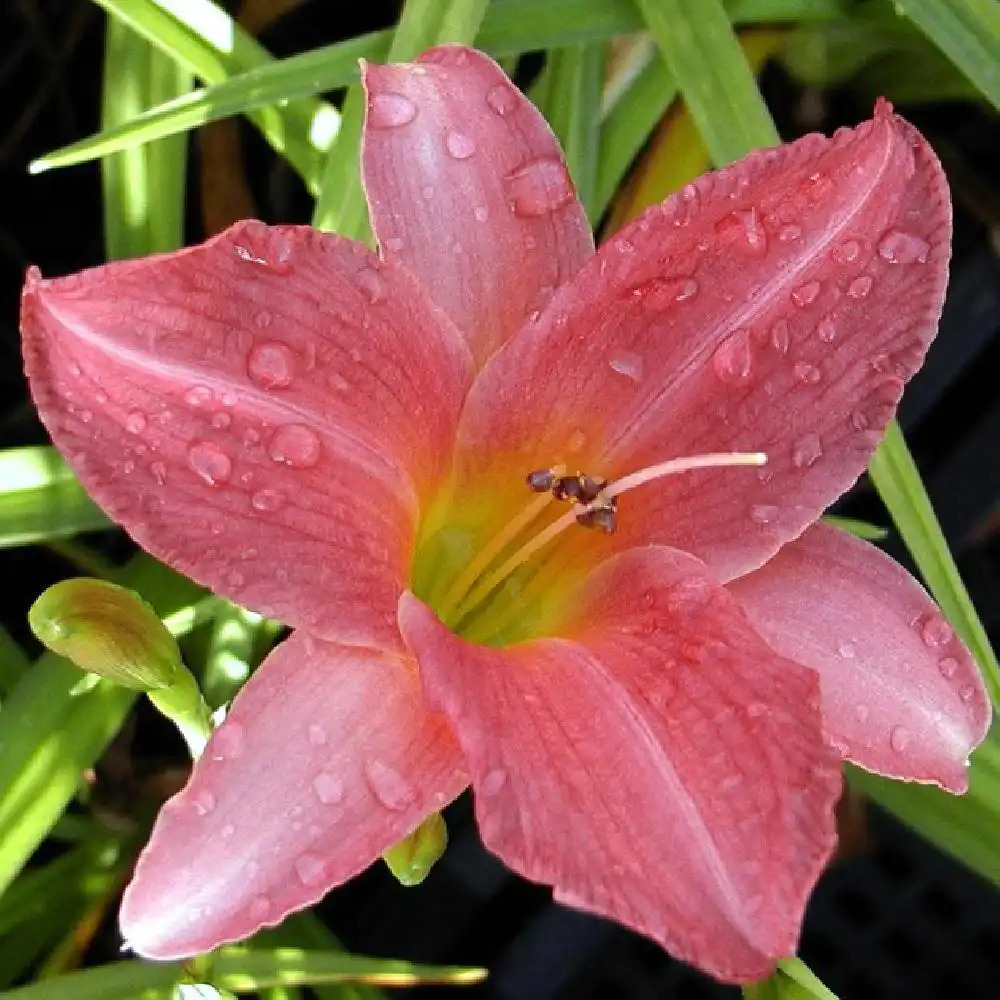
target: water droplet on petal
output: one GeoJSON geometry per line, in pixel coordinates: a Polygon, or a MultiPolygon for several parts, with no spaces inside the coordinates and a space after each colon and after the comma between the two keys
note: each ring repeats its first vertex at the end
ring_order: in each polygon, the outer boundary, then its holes
{"type": "Polygon", "coordinates": [[[317,724],[311,724],[308,728],[308,738],[311,745],[316,746],[324,745],[327,741],[327,734],[323,727],[317,724]]]}
{"type": "Polygon", "coordinates": [[[750,377],[752,370],[752,360],[748,336],[745,330],[735,330],[730,333],[714,352],[712,360],[714,372],[721,381],[731,384],[737,384],[745,381],[750,377]]]}
{"type": "Polygon", "coordinates": [[[283,506],[285,499],[283,494],[277,490],[269,489],[264,489],[253,494],[251,498],[251,505],[254,510],[261,512],[273,512],[278,510],[283,506]]]}
{"type": "Polygon", "coordinates": [[[837,327],[834,321],[830,317],[826,317],[818,323],[816,330],[817,337],[824,343],[832,343],[837,334],[837,327]]]}
{"type": "Polygon", "coordinates": [[[790,333],[788,321],[779,318],[771,328],[769,336],[771,345],[776,352],[783,355],[788,351],[790,340],[790,333]]]}
{"type": "Polygon", "coordinates": [[[214,414],[211,419],[211,424],[213,428],[220,430],[228,429],[231,423],[231,416],[225,412],[221,411],[214,414]]]}
{"type": "Polygon", "coordinates": [[[682,302],[690,300],[696,295],[699,290],[699,284],[694,278],[689,278],[681,281],[678,286],[674,298],[675,302],[682,302]]]}
{"type": "Polygon", "coordinates": [[[910,734],[908,730],[902,726],[894,726],[890,732],[890,745],[892,749],[898,752],[904,751],[910,743],[910,734]]]}
{"type": "Polygon", "coordinates": [[[749,515],[751,520],[758,525],[765,525],[775,522],[780,515],[780,508],[774,505],[762,504],[755,504],[750,507],[749,515]]]}
{"type": "Polygon", "coordinates": [[[858,299],[865,298],[871,291],[873,284],[873,278],[868,275],[861,275],[853,280],[848,286],[847,293],[851,298],[858,299]]]}
{"type": "Polygon", "coordinates": [[[928,648],[937,648],[946,644],[954,638],[954,631],[944,617],[935,612],[923,615],[917,621],[917,627],[922,641],[928,648]]]}
{"type": "Polygon", "coordinates": [[[794,442],[792,452],[792,463],[797,468],[805,468],[813,465],[822,457],[823,451],[819,436],[813,432],[801,436],[794,442]]]}
{"type": "Polygon", "coordinates": [[[380,275],[373,268],[363,268],[358,273],[355,280],[371,304],[375,304],[385,298],[384,284],[380,275]]]}
{"type": "Polygon", "coordinates": [[[510,86],[506,84],[499,84],[492,87],[486,95],[486,102],[493,111],[503,117],[512,114],[518,107],[518,98],[510,86]]]}
{"type": "Polygon", "coordinates": [[[192,805],[195,812],[198,816],[203,817],[215,810],[216,802],[215,796],[210,791],[205,791],[200,793],[193,798],[192,805]]]}
{"type": "Polygon", "coordinates": [[[857,651],[856,643],[848,641],[850,642],[844,642],[839,645],[837,651],[839,656],[843,659],[851,659],[855,658],[857,651]]]}
{"type": "Polygon", "coordinates": [[[800,238],[802,234],[801,228],[796,225],[786,225],[781,228],[778,233],[778,240],[784,243],[791,242],[800,238]]]}
{"type": "Polygon", "coordinates": [[[575,453],[581,452],[586,443],[586,435],[582,430],[576,429],[571,434],[567,442],[567,447],[570,452],[575,453]]]}
{"type": "Polygon", "coordinates": [[[960,665],[958,660],[953,657],[946,657],[939,661],[938,666],[940,673],[944,678],[949,679],[955,675],[960,665]]]}
{"type": "Polygon", "coordinates": [[[489,211],[488,207],[484,205],[481,205],[474,208],[474,216],[478,222],[483,222],[487,221],[489,217],[489,211]]]}
{"type": "Polygon", "coordinates": [[[799,381],[805,384],[815,384],[821,379],[821,371],[815,366],[807,362],[799,361],[793,367],[793,373],[795,378],[799,381]]]}
{"type": "Polygon", "coordinates": [[[291,384],[294,376],[295,362],[293,352],[287,345],[274,341],[267,341],[255,345],[248,354],[247,371],[250,379],[261,388],[270,389],[284,388],[291,384]]]}
{"type": "Polygon", "coordinates": [[[132,411],[127,415],[125,423],[126,430],[130,433],[135,434],[140,434],[147,428],[147,419],[144,414],[139,411],[132,411]]]}
{"type": "Polygon", "coordinates": [[[507,772],[503,769],[498,768],[488,772],[483,779],[480,785],[481,792],[486,796],[494,796],[500,792],[507,782],[508,778],[507,772]]]}
{"type": "Polygon", "coordinates": [[[322,881],[324,877],[325,864],[322,858],[315,854],[306,852],[297,857],[294,862],[295,871],[303,885],[310,886],[316,885],[322,881]]]}
{"type": "Polygon", "coordinates": [[[960,692],[960,697],[963,702],[967,702],[971,701],[977,689],[972,685],[966,685],[960,692]]]}
{"type": "Polygon", "coordinates": [[[760,224],[757,212],[755,208],[735,210],[722,218],[715,224],[715,231],[720,237],[740,240],[739,243],[755,253],[763,253],[766,249],[766,233],[760,224]]]}
{"type": "Polygon", "coordinates": [[[445,141],[446,148],[450,156],[455,159],[462,160],[468,159],[475,154],[477,147],[475,142],[472,138],[465,134],[457,131],[450,131],[447,135],[445,141]]]}
{"type": "Polygon", "coordinates": [[[559,158],[545,157],[530,162],[509,174],[501,182],[515,214],[522,217],[539,217],[544,216],[571,202],[574,197],[573,187],[566,166],[559,158]]]}
{"type": "Polygon", "coordinates": [[[791,294],[791,298],[794,304],[799,307],[806,307],[815,301],[819,294],[821,289],[821,284],[817,281],[810,281],[793,290],[791,294]]]}
{"type": "Polygon", "coordinates": [[[848,240],[834,248],[832,255],[835,261],[842,264],[847,264],[856,261],[860,255],[861,251],[861,247],[858,241],[854,240],[848,240]]]}
{"type": "Polygon", "coordinates": [[[421,190],[421,195],[424,200],[429,201],[433,199],[435,192],[433,185],[425,185],[421,190]]]}
{"type": "Polygon", "coordinates": [[[895,230],[885,234],[878,245],[878,251],[880,256],[890,264],[926,263],[931,246],[925,240],[917,236],[895,230]]]}
{"type": "Polygon", "coordinates": [[[220,831],[220,835],[222,839],[230,839],[235,833],[236,828],[234,824],[230,823],[225,825],[224,825],[220,831]]]}
{"type": "Polygon", "coordinates": [[[188,450],[187,458],[189,467],[206,483],[211,486],[215,486],[228,480],[232,471],[232,463],[230,457],[216,445],[207,441],[202,441],[194,443],[188,450]]]}
{"type": "Polygon", "coordinates": [[[409,783],[401,774],[388,764],[376,759],[368,762],[364,768],[365,775],[374,795],[384,807],[393,811],[400,811],[411,805],[415,798],[413,790],[409,783]]]}
{"type": "Polygon", "coordinates": [[[212,403],[214,397],[212,391],[207,386],[192,386],[184,395],[184,399],[187,404],[193,408],[200,408],[208,405],[212,403]]]}
{"type": "Polygon", "coordinates": [[[395,92],[388,91],[372,95],[368,107],[368,125],[374,128],[381,129],[396,128],[407,124],[413,121],[417,114],[417,108],[413,101],[404,95],[395,92]]]}
{"type": "Polygon", "coordinates": [[[295,468],[307,468],[315,465],[320,457],[321,445],[318,435],[308,426],[301,424],[288,424],[278,428],[267,444],[267,453],[273,461],[295,468]]]}
{"type": "Polygon", "coordinates": [[[167,477],[167,468],[165,464],[161,462],[153,462],[150,467],[150,470],[157,482],[157,484],[161,486],[165,484],[167,477]]]}
{"type": "Polygon", "coordinates": [[[637,382],[642,380],[644,365],[643,359],[640,355],[633,352],[623,352],[609,359],[609,366],[615,371],[637,382]]]}
{"type": "Polygon", "coordinates": [[[242,725],[237,722],[225,722],[213,735],[209,745],[212,760],[232,759],[241,756],[244,746],[244,731],[242,725]]]}
{"type": "Polygon", "coordinates": [[[322,771],[313,780],[312,787],[317,797],[321,803],[329,805],[341,802],[344,796],[344,789],[343,782],[336,776],[322,771]]]}

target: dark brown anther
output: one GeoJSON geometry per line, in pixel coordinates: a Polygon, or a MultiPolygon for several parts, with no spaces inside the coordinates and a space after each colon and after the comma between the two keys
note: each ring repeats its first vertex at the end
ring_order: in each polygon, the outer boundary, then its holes
{"type": "Polygon", "coordinates": [[[540,469],[530,472],[526,477],[526,484],[533,491],[539,493],[544,493],[552,490],[556,479],[554,472],[550,469],[540,469]]]}
{"type": "Polygon", "coordinates": [[[556,479],[552,486],[552,493],[557,500],[569,500],[570,502],[587,504],[596,499],[603,487],[607,485],[606,481],[595,479],[585,474],[580,473],[570,476],[564,476],[556,479]]]}
{"type": "Polygon", "coordinates": [[[606,534],[610,534],[615,531],[617,523],[617,505],[613,498],[583,509],[577,516],[578,523],[585,527],[600,529],[606,534]]]}

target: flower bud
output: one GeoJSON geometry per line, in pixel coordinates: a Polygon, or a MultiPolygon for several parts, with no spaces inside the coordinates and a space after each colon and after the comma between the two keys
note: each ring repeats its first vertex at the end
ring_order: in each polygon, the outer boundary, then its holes
{"type": "Polygon", "coordinates": [[[28,616],[32,631],[47,648],[71,661],[81,669],[108,679],[128,688],[147,692],[166,688],[174,684],[183,668],[177,644],[152,608],[134,592],[105,581],[89,578],[75,578],[60,582],[47,589],[30,608],[28,616]]]}
{"type": "Polygon", "coordinates": [[[444,853],[448,840],[447,828],[444,820],[440,813],[436,812],[430,815],[404,839],[385,852],[382,856],[388,868],[401,884],[408,887],[419,885],[427,876],[433,866],[444,853]]]}

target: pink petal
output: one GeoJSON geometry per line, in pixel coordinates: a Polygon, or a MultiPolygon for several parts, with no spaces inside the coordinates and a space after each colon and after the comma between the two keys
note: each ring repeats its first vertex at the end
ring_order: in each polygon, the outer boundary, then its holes
{"type": "Polygon", "coordinates": [[[446,462],[469,374],[468,354],[455,330],[406,272],[355,244],[301,227],[275,227],[245,221],[199,247],[168,255],[119,263],[51,281],[29,272],[24,294],[22,322],[26,368],[39,412],[55,442],[96,500],[146,549],[200,582],[247,606],[330,638],[388,641],[395,633],[395,603],[407,574],[418,503],[446,462]],[[357,607],[380,607],[380,615],[356,616],[357,607]]]}
{"type": "Polygon", "coordinates": [[[777,652],[820,673],[824,723],[833,743],[849,759],[869,770],[892,777],[931,782],[956,793],[967,790],[966,762],[970,753],[985,737],[992,711],[975,662],[924,590],[905,570],[873,546],[829,526],[818,524],[783,549],[761,569],[729,584],[729,590],[743,603],[755,626],[777,652]]]}
{"type": "Polygon", "coordinates": [[[559,145],[542,116],[487,55],[459,46],[444,46],[425,52],[416,64],[363,65],[368,102],[362,157],[364,180],[373,224],[385,257],[405,263],[464,332],[476,359],[481,362],[521,326],[529,314],[542,308],[554,289],[572,276],[593,251],[591,231],[568,174],[559,145]]]}
{"type": "Polygon", "coordinates": [[[741,609],[695,559],[661,546],[619,554],[595,572],[566,603],[574,609],[561,637],[494,649],[465,643],[441,626],[427,607],[409,593],[402,598],[400,618],[403,635],[417,655],[428,700],[448,714],[471,767],[479,824],[485,844],[520,874],[554,886],[557,899],[621,921],[662,943],[675,954],[723,979],[740,981],[764,976],[777,958],[794,952],[805,900],[835,843],[832,809],[840,788],[839,770],[822,737],[817,676],[773,654],[750,627],[741,609]]]}
{"type": "Polygon", "coordinates": [[[723,469],[679,475],[622,498],[617,545],[661,542],[696,554],[726,579],[760,566],[785,541],[795,537],[861,473],[895,407],[904,382],[918,367],[935,330],[944,291],[950,247],[950,207],[944,178],[933,152],[913,128],[880,105],[873,120],[828,139],[814,134],[780,149],[757,152],[726,170],[702,178],[606,243],[570,284],[558,291],[546,311],[494,357],[476,381],[460,426],[460,488],[468,495],[475,480],[496,496],[513,468],[524,471],[560,463],[609,479],[676,456],[723,451],[765,451],[770,461],[764,469],[723,469]],[[496,456],[484,469],[487,448],[496,456]]]}
{"type": "Polygon", "coordinates": [[[129,946],[141,955],[162,960],[192,955],[247,936],[318,900],[332,887],[355,875],[418,825],[426,815],[454,799],[468,782],[461,756],[442,717],[429,714],[424,706],[414,664],[407,658],[375,650],[326,644],[297,632],[272,653],[237,698],[227,719],[214,735],[185,789],[164,805],[124,897],[119,924],[129,946]]]}

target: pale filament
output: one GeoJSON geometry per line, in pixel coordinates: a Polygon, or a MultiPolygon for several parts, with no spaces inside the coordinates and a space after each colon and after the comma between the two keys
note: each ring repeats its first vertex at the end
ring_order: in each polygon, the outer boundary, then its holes
{"type": "Polygon", "coordinates": [[[511,521],[505,529],[492,540],[469,566],[449,592],[446,612],[459,608],[463,615],[468,614],[512,573],[556,537],[575,523],[581,515],[622,494],[659,478],[699,469],[765,465],[768,459],[766,453],[760,452],[738,453],[715,453],[674,459],[653,465],[629,474],[605,486],[591,503],[575,505],[522,546],[493,572],[483,578],[462,597],[462,593],[512,537],[512,526],[519,521],[521,528],[531,522],[542,507],[538,500],[547,501],[548,494],[528,505],[522,513],[532,512],[530,517],[520,516],[511,521]],[[493,549],[488,559],[481,558],[488,549],[493,549]],[[493,545],[502,535],[504,540],[498,545],[493,545]],[[463,585],[460,591],[458,583],[463,585]],[[475,572],[470,572],[475,565],[475,572]]]}

